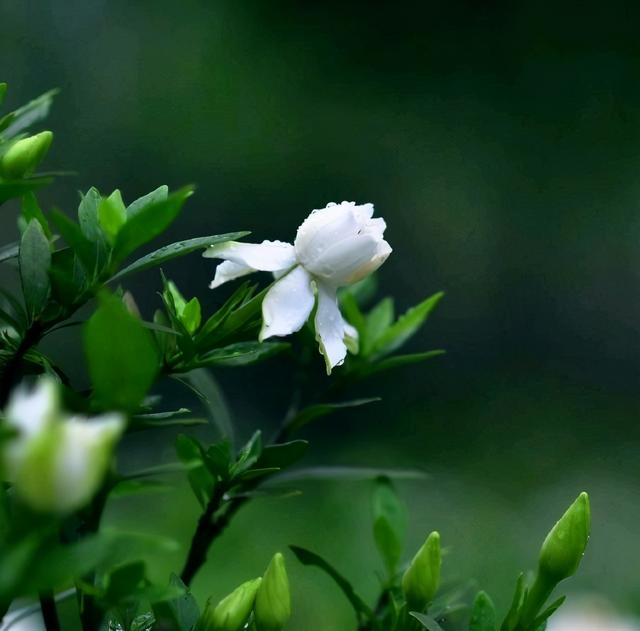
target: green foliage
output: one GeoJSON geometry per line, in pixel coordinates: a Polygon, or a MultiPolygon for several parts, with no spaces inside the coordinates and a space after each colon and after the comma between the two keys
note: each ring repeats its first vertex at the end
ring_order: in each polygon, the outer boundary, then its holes
{"type": "Polygon", "coordinates": [[[122,302],[112,296],[101,294],[99,307],[86,325],[84,331],[84,341],[89,370],[96,400],[103,409],[119,409],[132,412],[137,409],[154,381],[160,369],[159,354],[151,333],[143,327],[139,321],[127,311],[122,302]]]}
{"type": "Polygon", "coordinates": [[[377,479],[373,497],[373,529],[375,542],[385,564],[390,580],[394,577],[403,549],[403,543],[406,525],[406,517],[404,507],[398,498],[390,479],[384,476],[377,479]]]}
{"type": "Polygon", "coordinates": [[[41,225],[36,219],[31,219],[21,239],[19,256],[20,266],[20,274],[26,307],[29,318],[33,320],[44,310],[50,291],[49,271],[52,259],[50,245],[41,225]]]}

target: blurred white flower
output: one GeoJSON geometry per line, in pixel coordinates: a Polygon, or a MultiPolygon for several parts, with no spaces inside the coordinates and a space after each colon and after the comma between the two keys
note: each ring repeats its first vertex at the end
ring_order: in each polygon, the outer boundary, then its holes
{"type": "Polygon", "coordinates": [[[373,204],[356,205],[354,201],[338,204],[330,203],[325,208],[314,210],[300,226],[293,244],[277,241],[264,241],[260,244],[229,242],[214,246],[205,251],[204,257],[224,259],[218,267],[210,288],[215,288],[228,281],[256,271],[272,272],[278,280],[267,293],[263,302],[263,326],[259,337],[261,341],[273,336],[286,336],[299,330],[308,319],[317,301],[315,324],[320,349],[325,358],[328,373],[334,367],[343,363],[347,350],[346,342],[353,342],[358,333],[344,319],[339,310],[336,292],[339,287],[347,286],[363,279],[381,266],[392,250],[383,237],[386,226],[383,218],[373,218],[373,204]]]}
{"type": "Polygon", "coordinates": [[[0,462],[2,474],[14,485],[16,491],[26,504],[37,510],[56,512],[69,512],[86,504],[98,489],[110,464],[114,446],[125,428],[125,420],[120,414],[112,413],[90,418],[67,415],[61,410],[57,383],[52,379],[45,377],[39,380],[33,390],[29,391],[22,387],[14,392],[4,413],[5,425],[16,434],[7,440],[0,451],[0,462]]]}
{"type": "Polygon", "coordinates": [[[636,620],[621,617],[610,611],[606,606],[590,602],[580,607],[562,609],[551,617],[547,627],[547,631],[640,631],[640,624],[636,620]]]}

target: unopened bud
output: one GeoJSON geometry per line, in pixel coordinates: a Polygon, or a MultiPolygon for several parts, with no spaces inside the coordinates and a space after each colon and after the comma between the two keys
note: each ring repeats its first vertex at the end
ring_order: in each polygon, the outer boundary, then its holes
{"type": "Polygon", "coordinates": [[[257,591],[262,581],[261,577],[245,582],[224,598],[214,607],[208,603],[196,627],[196,631],[239,631],[243,628],[249,617],[253,608],[257,591]]]}
{"type": "Polygon", "coordinates": [[[539,573],[550,581],[558,582],[569,577],[575,573],[584,554],[590,534],[590,507],[588,494],[583,491],[554,526],[547,536],[542,546],[539,561],[539,573]]]}
{"type": "Polygon", "coordinates": [[[440,537],[438,532],[432,532],[418,551],[405,573],[402,580],[402,587],[409,610],[422,611],[433,598],[439,586],[441,562],[440,537]]]}
{"type": "Polygon", "coordinates": [[[11,145],[0,159],[0,172],[5,178],[12,179],[16,179],[32,173],[45,156],[48,151],[53,139],[53,134],[49,131],[45,131],[38,134],[17,141],[11,145]]]}
{"type": "Polygon", "coordinates": [[[291,616],[291,604],[289,583],[283,555],[277,552],[272,559],[264,574],[262,583],[257,593],[254,611],[256,627],[258,631],[280,631],[291,616]]]}

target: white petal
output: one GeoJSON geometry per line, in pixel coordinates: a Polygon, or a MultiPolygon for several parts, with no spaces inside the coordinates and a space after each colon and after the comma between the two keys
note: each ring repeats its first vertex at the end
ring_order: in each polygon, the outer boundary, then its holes
{"type": "Polygon", "coordinates": [[[377,255],[379,246],[379,241],[375,236],[367,234],[360,234],[333,243],[314,261],[305,265],[309,272],[315,276],[321,277],[334,286],[345,286],[363,278],[369,273],[371,262],[377,255]]]}
{"type": "Polygon", "coordinates": [[[110,465],[114,446],[124,430],[125,424],[124,419],[118,414],[106,414],[89,420],[73,418],[64,423],[57,451],[57,458],[52,472],[53,492],[51,499],[52,506],[59,512],[66,512],[84,506],[97,491],[110,465]]]}
{"type": "Polygon", "coordinates": [[[345,344],[345,322],[339,310],[335,288],[322,283],[317,283],[318,293],[318,305],[315,318],[316,333],[321,352],[324,356],[328,375],[332,368],[343,363],[348,349],[345,344]]]}
{"type": "Polygon", "coordinates": [[[59,411],[59,400],[57,386],[53,379],[45,377],[40,379],[31,392],[22,386],[15,391],[11,398],[7,407],[6,414],[7,421],[23,434],[27,436],[36,434],[41,431],[56,418],[59,411]]]}
{"type": "Polygon", "coordinates": [[[264,241],[260,244],[254,244],[230,241],[222,244],[213,246],[204,251],[203,256],[209,258],[218,258],[242,265],[256,271],[268,271],[272,272],[288,268],[295,264],[295,254],[294,247],[288,243],[277,241],[264,241]]]}
{"type": "Polygon", "coordinates": [[[298,266],[274,283],[264,298],[262,306],[263,324],[259,337],[260,341],[273,336],[285,336],[300,330],[309,317],[315,301],[310,275],[302,267],[298,266]]]}
{"type": "Polygon", "coordinates": [[[214,279],[209,285],[209,289],[214,289],[227,282],[254,272],[255,270],[250,267],[230,261],[224,261],[217,266],[214,279]]]}

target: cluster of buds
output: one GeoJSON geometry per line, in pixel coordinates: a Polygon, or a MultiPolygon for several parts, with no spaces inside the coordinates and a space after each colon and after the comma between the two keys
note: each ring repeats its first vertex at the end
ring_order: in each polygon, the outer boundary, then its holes
{"type": "Polygon", "coordinates": [[[291,608],[289,583],[282,553],[276,553],[272,559],[263,576],[243,583],[214,606],[209,602],[197,625],[197,631],[239,631],[243,629],[253,614],[253,623],[258,631],[281,631],[291,615],[291,608]]]}

